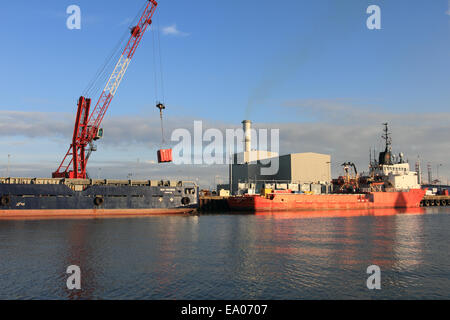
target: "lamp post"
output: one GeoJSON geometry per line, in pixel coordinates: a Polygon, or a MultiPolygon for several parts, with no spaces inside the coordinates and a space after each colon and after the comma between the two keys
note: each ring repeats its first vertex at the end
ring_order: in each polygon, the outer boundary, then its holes
{"type": "MultiPolygon", "coordinates": [[[[326,163],[327,169],[327,173],[325,174],[329,176],[325,177],[331,179],[331,161],[327,161],[326,163]]],[[[331,181],[326,181],[329,182],[331,181]]]]}
{"type": "Polygon", "coordinates": [[[441,165],[443,164],[438,164],[437,167],[437,183],[440,184],[442,184],[440,182],[439,171],[439,167],[443,166],[441,165]]]}
{"type": "Polygon", "coordinates": [[[11,155],[9,154],[8,155],[7,171],[7,179],[9,177],[10,165],[10,159],[11,155]]]}

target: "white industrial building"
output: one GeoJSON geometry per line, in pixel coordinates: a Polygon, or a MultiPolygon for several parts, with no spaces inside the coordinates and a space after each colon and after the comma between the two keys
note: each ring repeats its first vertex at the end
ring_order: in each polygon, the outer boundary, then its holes
{"type": "Polygon", "coordinates": [[[230,167],[230,187],[233,194],[239,193],[239,191],[249,189],[258,192],[261,188],[269,186],[273,188],[300,190],[309,191],[314,187],[316,193],[325,192],[319,185],[329,185],[331,181],[331,155],[315,153],[298,153],[279,156],[278,154],[260,150],[251,150],[251,121],[245,120],[243,125],[245,140],[245,149],[243,153],[236,154],[234,158],[234,162],[230,167]],[[277,173],[271,175],[263,174],[262,169],[270,166],[267,161],[279,161],[277,173]]]}

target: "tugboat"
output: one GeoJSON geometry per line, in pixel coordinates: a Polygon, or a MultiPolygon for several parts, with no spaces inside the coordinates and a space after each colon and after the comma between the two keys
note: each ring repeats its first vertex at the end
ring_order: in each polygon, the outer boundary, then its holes
{"type": "Polygon", "coordinates": [[[379,153],[379,159],[370,163],[368,176],[359,176],[355,165],[350,162],[343,164],[346,176],[332,181],[334,186],[334,193],[317,195],[311,194],[302,194],[294,193],[288,190],[283,192],[272,190],[261,195],[247,195],[230,197],[227,202],[232,210],[257,212],[262,211],[305,210],[336,210],[390,208],[418,208],[426,192],[419,186],[417,173],[411,171],[408,163],[404,161],[404,157],[401,153],[397,159],[392,153],[391,140],[387,122],[385,125],[383,137],[385,141],[385,150],[379,153]],[[354,174],[350,174],[350,168],[354,168],[354,174]]]}

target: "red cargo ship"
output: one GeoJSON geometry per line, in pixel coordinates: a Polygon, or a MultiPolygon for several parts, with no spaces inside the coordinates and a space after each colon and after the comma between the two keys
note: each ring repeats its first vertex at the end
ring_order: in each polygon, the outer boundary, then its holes
{"type": "Polygon", "coordinates": [[[389,208],[413,208],[420,207],[420,202],[424,197],[426,190],[418,189],[412,189],[408,191],[378,192],[372,192],[364,194],[327,194],[319,195],[287,193],[272,193],[265,195],[248,195],[232,197],[228,198],[228,204],[232,210],[243,211],[252,211],[256,212],[265,211],[307,210],[335,210],[389,208]]]}
{"type": "Polygon", "coordinates": [[[334,193],[330,194],[304,194],[294,193],[289,190],[281,191],[275,190],[265,191],[263,195],[246,195],[230,197],[227,202],[232,210],[257,212],[266,211],[321,210],[375,209],[380,208],[418,208],[426,192],[418,183],[418,176],[416,172],[411,172],[408,163],[404,161],[403,154],[399,154],[398,158],[393,155],[391,149],[391,140],[386,123],[383,138],[386,144],[385,151],[379,153],[379,159],[371,161],[369,168],[369,175],[359,176],[353,163],[343,163],[346,174],[333,181],[334,193]],[[350,168],[354,168],[354,175],[350,174],[350,168]]]}

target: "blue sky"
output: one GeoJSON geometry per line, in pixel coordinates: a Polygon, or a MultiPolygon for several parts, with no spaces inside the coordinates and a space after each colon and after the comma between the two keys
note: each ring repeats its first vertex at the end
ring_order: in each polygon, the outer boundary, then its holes
{"type": "MultiPolygon", "coordinates": [[[[196,115],[205,118],[238,121],[244,117],[247,106],[251,105],[251,116],[256,121],[266,121],[268,111],[272,120],[291,121],[290,115],[284,116],[280,110],[282,101],[303,98],[350,98],[395,109],[399,112],[432,108],[437,111],[444,111],[450,98],[448,75],[450,68],[449,16],[445,15],[448,1],[278,1],[200,1],[162,0],[155,15],[161,27],[175,25],[188,36],[162,36],[162,52],[166,102],[169,108],[168,113],[196,115]],[[382,31],[369,31],[365,25],[368,15],[364,12],[369,4],[378,4],[382,10],[382,31]]],[[[4,44],[0,64],[5,76],[0,79],[2,91],[2,105],[24,110],[56,111],[69,110],[126,28],[123,22],[134,16],[144,2],[140,0],[124,1],[60,1],[18,1],[3,3],[0,15],[3,27],[0,32],[4,44]],[[82,30],[69,30],[65,27],[66,9],[69,4],[78,4],[82,11],[82,30]]],[[[153,105],[154,99],[152,35],[147,33],[110,110],[110,114],[128,114],[153,105]]]]}
{"type": "MultiPolygon", "coordinates": [[[[232,0],[226,1],[204,0],[161,0],[154,18],[154,26],[160,29],[177,26],[178,34],[161,34],[162,61],[168,119],[184,117],[239,124],[245,117],[259,123],[313,123],[327,120],[317,113],[307,111],[300,113],[285,105],[293,101],[343,99],[353,106],[397,114],[410,113],[448,113],[450,97],[450,27],[449,4],[447,0],[422,1],[338,0],[307,1],[293,0],[232,0]],[[366,8],[372,4],[380,5],[382,30],[367,30],[366,25],[366,8]]],[[[67,113],[75,115],[76,101],[127,27],[128,20],[136,15],[145,0],[109,1],[104,0],[38,1],[17,1],[2,2],[0,36],[2,40],[0,90],[1,94],[0,111],[67,113]],[[66,8],[73,3],[81,7],[82,14],[82,30],[66,29],[66,8]]],[[[144,115],[151,120],[159,118],[154,105],[155,100],[152,35],[149,31],[145,36],[108,112],[107,118],[144,115]]],[[[61,157],[60,151],[67,148],[59,145],[48,158],[61,157]]],[[[39,140],[50,148],[52,136],[39,140]]]]}

